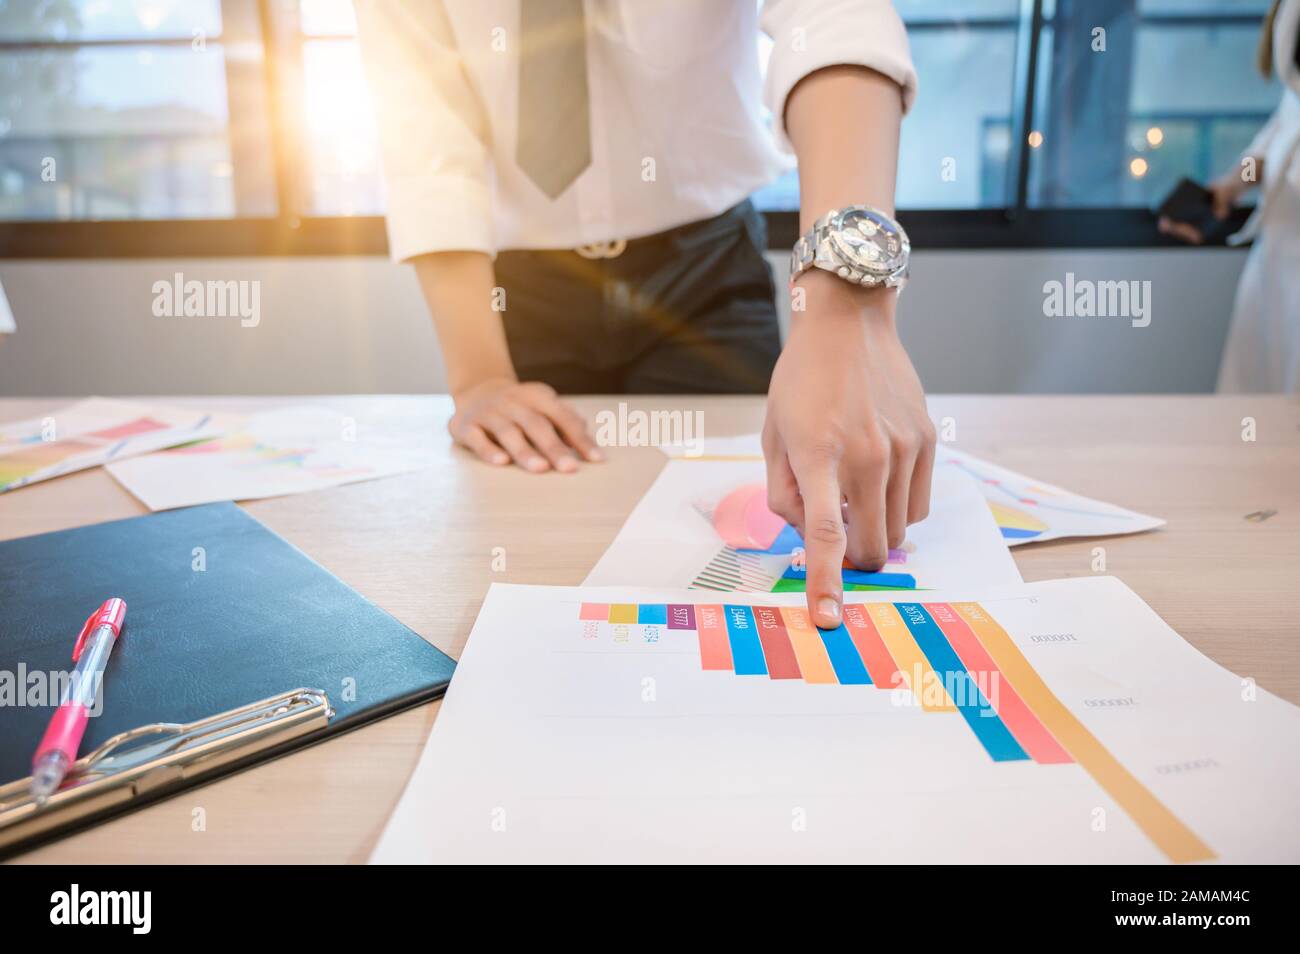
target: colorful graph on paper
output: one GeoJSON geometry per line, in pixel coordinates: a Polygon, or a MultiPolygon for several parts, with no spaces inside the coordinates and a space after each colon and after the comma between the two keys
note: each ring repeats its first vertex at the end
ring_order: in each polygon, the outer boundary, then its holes
{"type": "Polygon", "coordinates": [[[44,417],[7,425],[0,429],[0,493],[43,480],[217,433],[223,426],[213,414],[105,399],[93,398],[58,410],[44,417]]]}
{"type": "MultiPolygon", "coordinates": [[[[1153,529],[1165,524],[1162,519],[1082,495],[1000,466],[941,442],[936,449],[935,475],[946,470],[965,473],[976,481],[995,518],[1007,545],[1012,547],[1026,543],[1068,537],[1126,534],[1153,529]]],[[[763,454],[759,434],[708,439],[703,454],[690,459],[700,463],[723,460],[763,462],[763,454]]]]}
{"type": "Polygon", "coordinates": [[[829,685],[909,691],[923,714],[955,714],[965,722],[975,743],[996,763],[1031,762],[1041,766],[1077,764],[1116,799],[1137,825],[1175,862],[1211,859],[1215,853],[1129,772],[1054,695],[995,618],[979,603],[882,602],[844,605],[844,624],[832,631],[814,627],[804,607],[739,604],[612,604],[583,602],[577,612],[584,638],[599,638],[604,627],[613,646],[691,636],[698,642],[699,665],[704,671],[772,681],[799,680],[810,686],[829,685]]]}
{"type": "Polygon", "coordinates": [[[346,466],[324,458],[320,447],[308,446],[281,446],[260,441],[250,433],[239,433],[230,436],[181,446],[167,450],[165,454],[183,456],[210,455],[230,455],[226,465],[235,470],[254,471],[265,468],[274,469],[290,474],[298,474],[304,478],[345,479],[365,479],[373,474],[373,469],[365,466],[346,466]]]}
{"type": "Polygon", "coordinates": [[[396,421],[360,422],[327,406],[305,405],[275,408],[252,415],[240,429],[230,431],[220,437],[175,447],[165,452],[110,465],[109,473],[153,511],[225,500],[249,500],[321,489],[408,472],[429,466],[435,456],[425,440],[402,430],[396,421]]]}
{"type": "Polygon", "coordinates": [[[977,482],[1008,545],[1073,536],[1089,536],[1132,533],[1155,528],[1165,522],[1157,518],[1082,496],[995,465],[949,447],[941,447],[937,453],[936,467],[955,469],[968,475],[977,482]]]}
{"type": "MultiPolygon", "coordinates": [[[[700,571],[691,583],[692,588],[722,591],[753,590],[780,592],[803,592],[806,586],[806,571],[804,543],[797,530],[768,509],[766,487],[764,483],[748,483],[729,492],[713,505],[701,504],[696,508],[708,519],[723,542],[717,553],[700,571]]],[[[850,591],[913,590],[918,588],[917,578],[906,569],[908,554],[915,551],[915,544],[905,543],[902,547],[889,549],[886,566],[877,571],[862,571],[845,559],[842,570],[843,588],[850,591]]]]}

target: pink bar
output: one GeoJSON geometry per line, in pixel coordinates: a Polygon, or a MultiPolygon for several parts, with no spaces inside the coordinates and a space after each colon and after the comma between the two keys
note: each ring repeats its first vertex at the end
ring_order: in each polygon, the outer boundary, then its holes
{"type": "Polygon", "coordinates": [[[731,652],[722,607],[718,605],[696,605],[696,619],[702,666],[703,670],[730,671],[733,667],[731,652]]]}
{"type": "Polygon", "coordinates": [[[608,617],[609,604],[582,603],[579,618],[581,620],[591,620],[606,621],[608,617]]]}
{"type": "Polygon", "coordinates": [[[969,625],[946,603],[924,603],[924,607],[933,617],[967,670],[983,690],[989,679],[997,678],[997,703],[994,709],[1012,734],[1034,761],[1043,764],[1066,764],[1074,761],[1034,714],[1001,672],[969,625]]]}

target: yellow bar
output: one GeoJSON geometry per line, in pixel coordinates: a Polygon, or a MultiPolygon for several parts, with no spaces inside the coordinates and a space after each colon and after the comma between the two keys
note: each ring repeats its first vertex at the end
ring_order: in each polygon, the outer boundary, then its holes
{"type": "Polygon", "coordinates": [[[615,624],[632,623],[636,623],[638,616],[638,608],[637,604],[612,604],[609,609],[608,621],[615,624]]]}
{"type": "Polygon", "coordinates": [[[1002,627],[977,603],[952,603],[952,607],[968,623],[1005,677],[1034,714],[1070,755],[1118,804],[1172,862],[1182,863],[1215,859],[1215,853],[1168,809],[1106,749],[1051,691],[1002,627]]]}
{"type": "Polygon", "coordinates": [[[834,684],[838,681],[823,642],[811,620],[805,607],[780,607],[781,614],[805,682],[815,684],[834,684]]]}
{"type": "Polygon", "coordinates": [[[920,703],[924,711],[955,712],[956,708],[946,690],[941,677],[934,671],[893,604],[887,603],[864,603],[865,607],[907,685],[920,703]],[[920,687],[912,685],[914,676],[920,672],[921,683],[920,687]]]}

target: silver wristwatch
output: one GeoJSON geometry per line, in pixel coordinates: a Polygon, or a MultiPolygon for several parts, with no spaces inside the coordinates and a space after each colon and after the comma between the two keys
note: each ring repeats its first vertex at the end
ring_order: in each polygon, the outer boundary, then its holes
{"type": "Polygon", "coordinates": [[[790,275],[791,283],[810,268],[817,267],[833,272],[845,280],[869,287],[891,287],[901,290],[908,278],[910,243],[905,231],[894,218],[871,206],[855,205],[831,211],[816,221],[811,231],[796,242],[792,252],[790,275]]]}

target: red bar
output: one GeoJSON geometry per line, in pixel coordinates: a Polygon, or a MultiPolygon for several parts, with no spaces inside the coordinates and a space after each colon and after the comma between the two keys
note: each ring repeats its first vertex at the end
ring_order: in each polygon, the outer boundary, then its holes
{"type": "Polygon", "coordinates": [[[704,670],[732,671],[733,667],[730,645],[721,605],[696,605],[697,632],[700,646],[701,663],[704,670]]]}
{"type": "Polygon", "coordinates": [[[763,650],[770,679],[801,679],[802,675],[794,650],[779,610],[771,607],[752,606],[757,625],[759,637],[763,650]]]}
{"type": "Polygon", "coordinates": [[[967,670],[986,694],[992,679],[997,679],[997,701],[994,708],[1016,740],[1035,761],[1042,764],[1066,764],[1074,761],[1022,699],[999,669],[972,629],[947,603],[927,603],[923,606],[932,616],[967,670]]]}
{"type": "Polygon", "coordinates": [[[874,685],[880,689],[891,689],[900,684],[894,680],[898,667],[876,628],[861,604],[844,603],[843,608],[843,617],[845,625],[874,685]]]}

